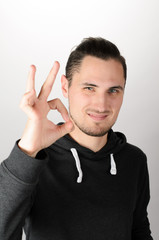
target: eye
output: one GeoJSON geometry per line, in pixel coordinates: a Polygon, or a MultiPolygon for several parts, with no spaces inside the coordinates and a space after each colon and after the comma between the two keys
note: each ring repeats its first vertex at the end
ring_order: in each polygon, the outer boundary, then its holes
{"type": "Polygon", "coordinates": [[[120,91],[116,88],[111,88],[111,90],[110,88],[108,92],[112,94],[113,93],[118,93],[120,91]]]}
{"type": "Polygon", "coordinates": [[[88,87],[90,86],[84,88],[84,89],[89,91],[93,91],[94,90],[93,87],[88,87]]]}

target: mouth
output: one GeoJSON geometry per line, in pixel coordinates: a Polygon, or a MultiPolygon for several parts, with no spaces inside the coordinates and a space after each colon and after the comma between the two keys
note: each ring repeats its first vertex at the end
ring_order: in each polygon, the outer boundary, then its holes
{"type": "Polygon", "coordinates": [[[87,113],[89,117],[95,121],[101,121],[105,120],[108,116],[107,114],[103,114],[91,113],[87,113]]]}

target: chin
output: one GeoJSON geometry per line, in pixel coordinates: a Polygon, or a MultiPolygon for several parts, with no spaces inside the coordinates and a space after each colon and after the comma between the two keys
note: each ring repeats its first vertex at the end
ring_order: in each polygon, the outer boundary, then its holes
{"type": "Polygon", "coordinates": [[[87,135],[89,136],[98,137],[102,137],[106,135],[111,128],[111,126],[110,126],[106,128],[99,128],[99,126],[97,130],[97,127],[91,127],[93,128],[87,127],[83,126],[85,125],[80,126],[75,123],[76,125],[80,130],[81,131],[87,135]]]}

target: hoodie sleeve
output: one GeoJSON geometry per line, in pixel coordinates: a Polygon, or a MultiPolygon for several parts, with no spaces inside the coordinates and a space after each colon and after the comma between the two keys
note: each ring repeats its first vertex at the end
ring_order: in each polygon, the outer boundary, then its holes
{"type": "Polygon", "coordinates": [[[16,143],[10,155],[6,160],[1,163],[0,168],[0,240],[20,240],[22,235],[22,228],[24,224],[25,219],[29,212],[32,205],[33,199],[33,194],[34,194],[40,173],[46,162],[46,155],[44,151],[42,151],[37,155],[38,159],[35,159],[28,156],[19,149],[16,143]]]}
{"type": "Polygon", "coordinates": [[[147,165],[147,161],[144,161],[142,164],[141,169],[139,175],[139,180],[138,193],[135,211],[134,212],[133,224],[132,233],[132,240],[153,240],[153,238],[151,236],[150,226],[148,218],[147,208],[150,198],[149,181],[149,177],[147,165]]]}

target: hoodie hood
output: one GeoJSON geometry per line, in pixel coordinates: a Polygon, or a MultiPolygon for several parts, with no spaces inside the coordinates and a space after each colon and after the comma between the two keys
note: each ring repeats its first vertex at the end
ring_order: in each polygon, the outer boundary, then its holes
{"type": "Polygon", "coordinates": [[[83,174],[81,167],[80,159],[81,158],[83,157],[90,160],[95,161],[100,161],[100,159],[103,159],[103,156],[108,158],[109,156],[110,162],[110,171],[111,175],[115,175],[117,174],[117,170],[115,160],[115,156],[125,145],[127,141],[125,135],[119,132],[115,132],[111,129],[108,133],[108,139],[106,145],[97,152],[95,152],[79,144],[68,134],[58,140],[53,144],[57,146],[57,147],[61,149],[61,152],[66,151],[71,151],[72,155],[74,158],[76,165],[77,170],[79,174],[79,176],[77,180],[78,183],[82,182],[83,174]],[[79,157],[80,154],[80,158],[79,157]]]}
{"type": "Polygon", "coordinates": [[[125,145],[127,141],[125,135],[119,132],[115,132],[111,129],[108,133],[108,139],[106,145],[102,148],[99,151],[95,152],[79,144],[68,134],[56,141],[54,144],[65,150],[69,150],[72,148],[76,148],[76,150],[80,152],[80,155],[84,155],[86,158],[94,160],[99,159],[105,155],[115,154],[121,150],[125,145]]]}

